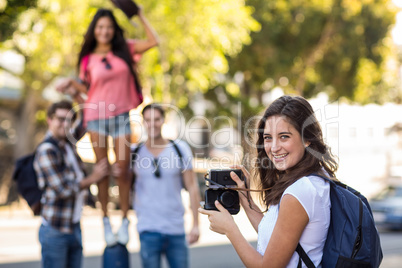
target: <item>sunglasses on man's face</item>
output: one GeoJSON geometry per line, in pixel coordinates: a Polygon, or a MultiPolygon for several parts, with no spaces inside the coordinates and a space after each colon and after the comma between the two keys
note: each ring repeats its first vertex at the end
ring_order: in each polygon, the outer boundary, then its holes
{"type": "Polygon", "coordinates": [[[153,174],[154,174],[156,178],[160,178],[161,176],[161,174],[159,166],[159,160],[156,158],[154,158],[152,164],[153,162],[154,171],[153,169],[153,174]]]}
{"type": "Polygon", "coordinates": [[[110,70],[112,67],[106,58],[105,56],[102,60],[102,61],[105,65],[105,68],[108,70],[110,70]]]}

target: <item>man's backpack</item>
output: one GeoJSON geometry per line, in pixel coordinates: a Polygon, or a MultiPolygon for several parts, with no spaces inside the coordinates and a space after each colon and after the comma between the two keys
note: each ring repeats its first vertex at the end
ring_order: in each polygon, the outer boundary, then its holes
{"type": "MultiPolygon", "coordinates": [[[[40,215],[41,211],[41,202],[40,202],[43,192],[38,185],[37,179],[37,175],[34,169],[33,164],[36,153],[36,148],[35,151],[16,160],[15,169],[12,176],[13,180],[16,182],[18,191],[19,193],[27,202],[35,216],[40,215]]],[[[48,142],[58,148],[58,141],[50,137],[46,139],[40,144],[48,142]]]]}
{"type": "MultiPolygon", "coordinates": [[[[379,267],[383,257],[379,235],[374,222],[371,209],[367,200],[362,194],[350,187],[340,182],[331,180],[327,178],[314,174],[324,179],[330,183],[331,218],[326,241],[323,252],[322,265],[323,268],[330,268],[334,267],[339,268],[375,268],[379,267]]],[[[314,268],[314,265],[299,243],[296,250],[300,256],[298,267],[301,267],[301,259],[305,263],[308,268],[314,268]]]]}

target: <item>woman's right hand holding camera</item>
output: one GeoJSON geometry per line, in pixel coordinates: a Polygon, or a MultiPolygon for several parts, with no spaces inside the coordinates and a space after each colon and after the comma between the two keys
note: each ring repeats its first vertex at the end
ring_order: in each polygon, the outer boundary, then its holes
{"type": "MultiPolygon", "coordinates": [[[[247,215],[251,223],[256,231],[258,231],[258,225],[261,220],[263,215],[260,209],[254,202],[251,196],[249,191],[243,191],[239,190],[240,203],[247,215]]],[[[246,189],[250,187],[250,174],[244,166],[240,165],[236,165],[231,167],[235,169],[241,169],[242,173],[246,180],[244,181],[240,179],[235,172],[231,172],[231,177],[237,184],[238,188],[246,189]],[[245,181],[249,182],[247,188],[245,181]]]]}
{"type": "MultiPolygon", "coordinates": [[[[232,171],[230,174],[233,181],[234,181],[237,183],[237,187],[245,189],[248,188],[246,185],[245,181],[241,180],[236,173],[232,171]]],[[[247,206],[248,208],[248,201],[247,196],[249,196],[247,193],[247,191],[243,191],[239,190],[241,204],[243,207],[247,206]]],[[[236,169],[240,169],[242,172],[247,182],[249,182],[250,175],[248,171],[244,166],[240,165],[235,165],[230,168],[236,169]]],[[[251,197],[248,198],[251,200],[251,197]]]]}

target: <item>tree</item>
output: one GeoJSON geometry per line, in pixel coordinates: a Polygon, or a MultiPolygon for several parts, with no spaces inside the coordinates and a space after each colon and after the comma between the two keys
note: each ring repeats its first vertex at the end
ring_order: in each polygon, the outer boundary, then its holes
{"type": "Polygon", "coordinates": [[[37,0],[4,0],[0,2],[0,42],[8,39],[18,27],[17,21],[20,14],[28,9],[36,6],[37,0]]]}
{"type": "Polygon", "coordinates": [[[231,60],[231,71],[232,75],[239,71],[244,73],[243,91],[252,91],[251,95],[260,96],[262,90],[269,90],[276,86],[284,88],[286,93],[295,93],[309,98],[323,91],[327,92],[332,100],[343,97],[361,103],[386,101],[389,92],[393,90],[393,84],[384,79],[385,65],[390,56],[392,45],[389,41],[389,34],[390,26],[394,23],[395,9],[390,1],[384,0],[369,0],[365,1],[351,0],[328,0],[312,1],[280,0],[269,1],[257,0],[251,0],[247,3],[255,8],[254,18],[262,24],[262,31],[250,34],[253,40],[251,45],[245,47],[239,55],[231,60]]]}
{"type": "MultiPolygon", "coordinates": [[[[172,102],[182,107],[186,106],[190,97],[197,91],[205,91],[215,83],[216,74],[227,72],[228,66],[225,55],[234,55],[240,51],[243,44],[251,41],[249,37],[250,31],[258,29],[258,23],[251,18],[251,10],[241,1],[226,0],[222,1],[204,0],[190,1],[154,1],[144,2],[144,9],[160,36],[161,42],[159,50],[154,50],[146,54],[141,63],[141,72],[146,93],[151,94],[159,101],[172,102]],[[176,99],[169,96],[181,96],[176,99]]],[[[24,72],[21,76],[26,86],[26,92],[22,106],[32,108],[20,115],[22,119],[30,115],[29,122],[35,122],[33,116],[44,116],[35,112],[36,107],[33,103],[40,101],[42,90],[51,83],[57,75],[73,75],[76,68],[76,61],[82,37],[97,7],[113,7],[110,1],[68,0],[61,0],[55,1],[45,0],[40,2],[37,8],[26,9],[18,16],[18,25],[11,36],[10,40],[3,42],[3,47],[16,50],[25,57],[26,66],[24,72]]],[[[135,29],[129,27],[128,21],[120,10],[115,10],[119,21],[127,30],[127,37],[139,35],[133,33],[135,29]]],[[[24,145],[23,148],[32,148],[32,144],[24,145]]]]}
{"type": "Polygon", "coordinates": [[[145,10],[149,10],[152,18],[152,23],[160,35],[161,43],[159,50],[154,50],[152,55],[147,55],[142,66],[147,69],[141,73],[150,74],[151,79],[145,79],[147,88],[152,90],[152,95],[156,100],[175,104],[182,108],[187,107],[190,99],[199,92],[204,93],[210,88],[217,84],[218,74],[225,74],[229,68],[226,55],[233,56],[240,52],[243,44],[251,42],[250,32],[259,29],[259,25],[251,16],[252,9],[244,5],[244,1],[222,0],[218,1],[206,0],[189,1],[185,0],[172,0],[160,1],[154,0],[144,3],[145,10]]]}

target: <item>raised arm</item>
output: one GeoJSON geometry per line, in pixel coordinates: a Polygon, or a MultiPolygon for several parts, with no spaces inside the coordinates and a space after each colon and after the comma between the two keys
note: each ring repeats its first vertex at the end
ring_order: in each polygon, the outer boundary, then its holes
{"type": "MultiPolygon", "coordinates": [[[[158,36],[156,32],[143,14],[142,9],[140,9],[138,15],[139,19],[145,30],[146,38],[146,39],[141,40],[137,40],[135,44],[135,52],[138,53],[143,53],[149,49],[158,45],[159,44],[159,40],[158,36]]],[[[131,22],[134,26],[134,22],[131,21],[131,22]]]]}

